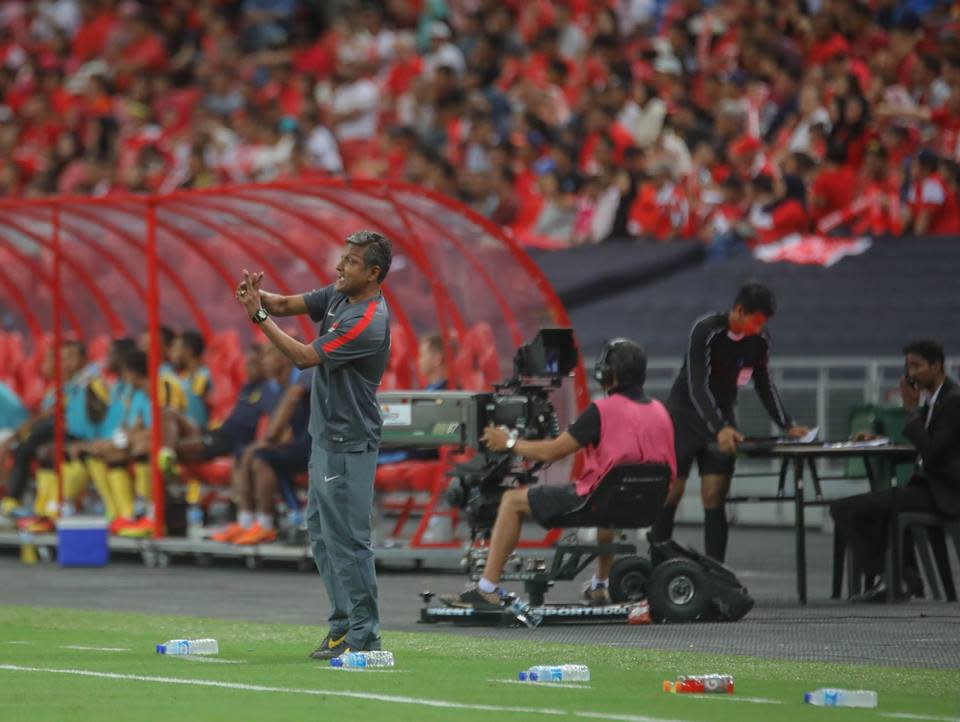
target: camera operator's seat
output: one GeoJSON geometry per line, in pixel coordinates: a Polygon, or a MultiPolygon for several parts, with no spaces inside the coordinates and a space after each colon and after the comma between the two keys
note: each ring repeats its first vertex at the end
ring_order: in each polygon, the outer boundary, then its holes
{"type": "MultiPolygon", "coordinates": [[[[664,503],[672,476],[670,467],[662,464],[624,464],[613,467],[589,495],[584,498],[578,508],[545,521],[548,528],[592,527],[618,529],[635,529],[652,525],[664,503]]],[[[610,590],[614,601],[631,600],[644,590],[653,568],[649,560],[638,557],[636,545],[619,543],[599,544],[582,544],[564,539],[556,546],[552,563],[531,576],[529,571],[515,573],[505,570],[501,579],[523,581],[532,605],[543,604],[545,593],[555,580],[573,580],[601,554],[613,554],[619,556],[610,571],[610,590]]]]}
{"type": "Polygon", "coordinates": [[[631,464],[614,466],[576,510],[555,517],[548,526],[558,528],[585,527],[616,528],[620,529],[645,527],[652,525],[664,503],[672,474],[669,466],[661,464],[631,464]]]}

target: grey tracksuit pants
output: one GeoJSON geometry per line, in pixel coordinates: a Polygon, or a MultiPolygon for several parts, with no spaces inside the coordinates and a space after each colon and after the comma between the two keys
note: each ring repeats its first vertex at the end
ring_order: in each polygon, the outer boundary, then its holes
{"type": "Polygon", "coordinates": [[[314,559],[330,600],[330,630],[334,638],[346,635],[348,645],[353,649],[380,649],[380,639],[377,585],[371,537],[371,522],[374,479],[377,457],[377,451],[346,453],[328,451],[313,443],[309,468],[309,492],[306,516],[308,533],[314,559]]]}

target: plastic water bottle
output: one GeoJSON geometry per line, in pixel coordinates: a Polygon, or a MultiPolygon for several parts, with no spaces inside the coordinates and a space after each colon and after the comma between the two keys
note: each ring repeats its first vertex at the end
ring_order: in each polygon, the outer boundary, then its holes
{"type": "Polygon", "coordinates": [[[187,507],[186,514],[187,537],[196,539],[201,537],[203,533],[203,510],[201,506],[197,504],[192,504],[187,507]]]}
{"type": "Polygon", "coordinates": [[[337,668],[363,669],[367,668],[386,667],[394,667],[394,658],[391,652],[379,650],[373,651],[347,652],[337,657],[330,660],[331,666],[337,668]]]}
{"type": "Polygon", "coordinates": [[[514,615],[516,619],[531,629],[538,627],[541,623],[543,619],[543,615],[532,608],[530,604],[518,597],[517,597],[509,604],[508,611],[514,615]]]}
{"type": "Polygon", "coordinates": [[[519,672],[518,677],[519,681],[542,682],[587,682],[591,679],[589,669],[586,665],[568,664],[551,666],[545,665],[534,666],[525,671],[519,672]]]}
{"type": "Polygon", "coordinates": [[[851,707],[876,708],[878,701],[877,692],[870,690],[849,690],[829,688],[822,688],[804,694],[804,702],[811,705],[829,707],[851,707]]]}
{"type": "Polygon", "coordinates": [[[728,674],[710,674],[706,675],[696,675],[682,676],[673,682],[666,680],[663,684],[663,691],[670,693],[723,693],[732,694],[734,690],[734,683],[733,676],[728,674]]]}
{"type": "Polygon", "coordinates": [[[219,651],[217,639],[199,639],[195,640],[179,639],[175,639],[156,645],[156,652],[160,654],[180,656],[185,655],[216,655],[219,651]]]}

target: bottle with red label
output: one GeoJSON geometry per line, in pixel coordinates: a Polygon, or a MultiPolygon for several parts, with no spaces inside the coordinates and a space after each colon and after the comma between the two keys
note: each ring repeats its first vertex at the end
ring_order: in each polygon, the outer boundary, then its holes
{"type": "Polygon", "coordinates": [[[733,676],[728,674],[709,674],[707,675],[699,675],[681,676],[675,681],[666,680],[663,684],[663,691],[670,693],[708,693],[732,694],[734,690],[733,676]]]}

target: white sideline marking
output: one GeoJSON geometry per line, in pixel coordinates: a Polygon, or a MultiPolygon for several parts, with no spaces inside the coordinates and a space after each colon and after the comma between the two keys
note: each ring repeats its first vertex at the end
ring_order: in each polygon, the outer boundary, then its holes
{"type": "Polygon", "coordinates": [[[342,672],[355,673],[408,673],[412,670],[398,669],[370,668],[346,668],[342,667],[338,668],[330,666],[317,666],[320,671],[342,672]]]}
{"type": "Polygon", "coordinates": [[[706,695],[694,694],[683,695],[685,699],[719,699],[737,702],[744,702],[760,704],[783,704],[783,701],[768,698],[750,697],[722,694],[710,694],[706,695]]]}
{"type": "Polygon", "coordinates": [[[891,718],[921,720],[929,720],[937,722],[960,722],[960,718],[956,717],[938,716],[932,716],[909,713],[881,713],[881,716],[891,718]]]}
{"type": "Polygon", "coordinates": [[[62,645],[61,648],[64,649],[88,651],[115,652],[127,652],[131,650],[128,648],[106,647],[99,647],[79,645],[62,645]]]}
{"type": "Polygon", "coordinates": [[[169,655],[171,658],[194,662],[206,663],[235,664],[245,663],[245,660],[229,660],[210,657],[189,655],[169,655]]]}
{"type": "MultiPolygon", "coordinates": [[[[0,670],[19,672],[34,672],[99,678],[230,689],[245,691],[268,692],[352,698],[451,709],[463,709],[494,712],[511,712],[557,716],[565,716],[570,713],[565,709],[513,706],[502,706],[464,703],[435,699],[426,699],[385,694],[358,692],[335,689],[315,689],[289,688],[209,680],[98,672],[80,669],[46,668],[6,664],[0,664],[0,670]]],[[[622,717],[629,722],[675,722],[670,720],[654,720],[650,718],[630,717],[622,717]]]]}
{"type": "Polygon", "coordinates": [[[610,720],[614,720],[618,722],[681,722],[676,720],[658,718],[636,715],[618,714],[583,711],[575,711],[571,713],[576,717],[587,718],[592,718],[610,720]]]}
{"type": "Polygon", "coordinates": [[[29,645],[33,643],[34,642],[28,641],[16,640],[18,641],[7,641],[3,642],[4,644],[13,645],[29,645]]]}
{"type": "Polygon", "coordinates": [[[545,682],[537,681],[523,681],[512,679],[488,679],[489,682],[508,684],[515,684],[536,687],[552,687],[566,689],[591,689],[590,685],[579,683],[545,682]]]}

